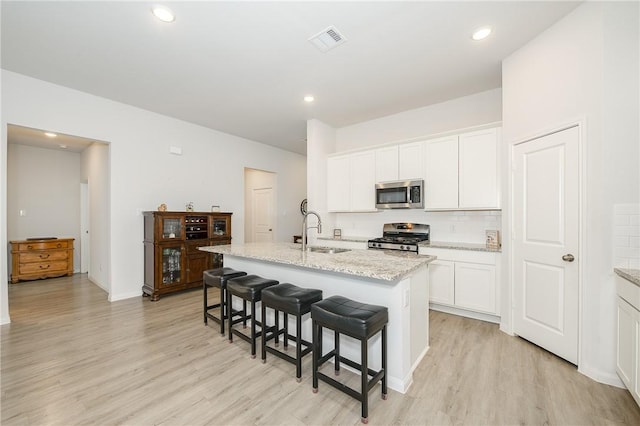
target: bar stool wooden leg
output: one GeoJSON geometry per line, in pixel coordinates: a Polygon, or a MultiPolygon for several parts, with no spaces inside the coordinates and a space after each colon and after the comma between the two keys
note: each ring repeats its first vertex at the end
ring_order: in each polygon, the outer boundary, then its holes
{"type": "Polygon", "coordinates": [[[280,315],[278,310],[274,309],[275,321],[274,320],[275,326],[275,331],[274,344],[277,348],[279,345],[279,329],[280,331],[279,323],[279,319],[280,315]]]}
{"type": "Polygon", "coordinates": [[[254,359],[256,358],[256,322],[255,301],[251,301],[251,317],[252,315],[251,322],[251,358],[254,359]]]}
{"type": "Polygon", "coordinates": [[[203,280],[203,302],[204,304],[203,309],[204,323],[206,326],[208,322],[207,311],[208,302],[207,299],[207,287],[208,287],[204,279],[203,280]]]}
{"type": "MultiPolygon", "coordinates": [[[[227,291],[226,294],[226,305],[227,305],[230,312],[232,312],[232,296],[231,292],[227,291]]],[[[228,333],[228,339],[229,343],[232,343],[233,339],[233,331],[232,333],[233,327],[233,321],[229,320],[228,333]]],[[[245,316],[246,318],[246,313],[245,316]]]]}
{"type": "Polygon", "coordinates": [[[336,376],[340,375],[340,334],[336,331],[334,329],[334,345],[335,349],[334,364],[334,373],[336,376]]]}
{"type": "MultiPolygon", "coordinates": [[[[262,326],[261,351],[261,355],[262,363],[266,363],[266,343],[267,337],[266,320],[266,306],[264,303],[261,305],[262,321],[262,326]]],[[[277,319],[276,322],[276,327],[275,329],[277,334],[278,327],[277,329],[277,319]]],[[[277,310],[275,312],[276,319],[278,315],[277,310]]]]}
{"type": "Polygon", "coordinates": [[[221,283],[220,290],[220,332],[223,336],[224,335],[225,329],[225,317],[230,319],[229,312],[225,298],[225,292],[221,283]]]}
{"type": "Polygon", "coordinates": [[[322,333],[321,328],[316,321],[312,321],[312,343],[313,347],[312,354],[312,389],[313,393],[318,393],[318,360],[322,355],[322,349],[321,345],[322,333]]]}
{"type": "Polygon", "coordinates": [[[385,400],[387,399],[387,329],[386,324],[382,330],[382,369],[384,370],[384,374],[382,378],[382,399],[385,400]]]}
{"type": "Polygon", "coordinates": [[[362,423],[368,423],[368,381],[369,383],[368,374],[368,340],[365,338],[360,341],[361,345],[361,389],[362,423]]]}
{"type": "Polygon", "coordinates": [[[296,318],[296,378],[297,382],[301,382],[302,346],[302,329],[301,331],[302,325],[302,315],[297,315],[296,318]]]}

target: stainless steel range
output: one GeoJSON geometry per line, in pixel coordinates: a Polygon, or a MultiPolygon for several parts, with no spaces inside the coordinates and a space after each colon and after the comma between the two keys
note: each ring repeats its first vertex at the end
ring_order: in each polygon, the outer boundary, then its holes
{"type": "Polygon", "coordinates": [[[425,224],[407,223],[389,223],[384,225],[383,230],[383,237],[372,239],[368,241],[368,247],[372,249],[401,250],[403,251],[418,252],[418,243],[430,241],[430,225],[425,224]]]}

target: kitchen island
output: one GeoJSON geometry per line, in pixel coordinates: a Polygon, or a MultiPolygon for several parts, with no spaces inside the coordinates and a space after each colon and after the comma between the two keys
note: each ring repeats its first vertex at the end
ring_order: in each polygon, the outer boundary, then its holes
{"type": "MultiPolygon", "coordinates": [[[[360,302],[386,306],[389,312],[388,335],[388,387],[404,394],[412,383],[412,373],[429,348],[429,298],[428,265],[435,257],[395,251],[369,250],[350,250],[342,252],[302,252],[300,244],[282,243],[248,243],[217,246],[199,247],[202,251],[224,254],[224,266],[264,277],[294,284],[301,287],[322,289],[324,298],[334,295],[340,295],[360,302]]],[[[341,353],[358,362],[360,357],[359,342],[344,335],[341,339],[341,353]]],[[[370,368],[380,369],[380,335],[370,340],[370,368]]],[[[326,351],[333,347],[333,332],[324,329],[323,344],[326,351]]],[[[311,341],[311,320],[307,317],[303,323],[302,338],[311,341]]],[[[303,375],[311,375],[310,370],[304,370],[303,375]]]]}

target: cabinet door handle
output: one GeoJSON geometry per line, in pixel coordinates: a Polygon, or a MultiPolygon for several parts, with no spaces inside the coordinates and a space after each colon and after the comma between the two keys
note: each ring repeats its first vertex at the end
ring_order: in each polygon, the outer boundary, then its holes
{"type": "Polygon", "coordinates": [[[561,257],[563,261],[572,262],[575,260],[574,256],[571,254],[567,254],[561,257]]]}

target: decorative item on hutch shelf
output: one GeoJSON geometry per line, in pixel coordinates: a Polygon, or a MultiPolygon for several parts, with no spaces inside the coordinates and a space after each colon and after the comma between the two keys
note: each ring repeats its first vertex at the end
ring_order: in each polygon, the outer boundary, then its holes
{"type": "Polygon", "coordinates": [[[211,212],[220,212],[220,206],[218,205],[212,205],[211,208],[211,212]]]}
{"type": "Polygon", "coordinates": [[[486,244],[487,248],[496,249],[500,248],[501,244],[500,239],[500,234],[498,230],[486,230],[486,244]]]}
{"type": "Polygon", "coordinates": [[[158,206],[157,210],[163,212],[167,210],[167,205],[163,203],[158,206]]]}
{"type": "Polygon", "coordinates": [[[193,212],[194,210],[194,206],[193,202],[190,202],[186,204],[186,211],[189,212],[193,212]]]}

